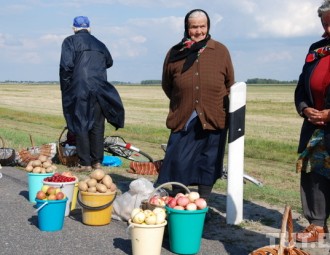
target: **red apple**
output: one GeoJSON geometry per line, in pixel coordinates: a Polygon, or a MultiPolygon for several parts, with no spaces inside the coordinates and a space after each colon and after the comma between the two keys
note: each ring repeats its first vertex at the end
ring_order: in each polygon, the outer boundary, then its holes
{"type": "Polygon", "coordinates": [[[185,194],[181,193],[177,193],[175,196],[176,200],[177,199],[182,196],[185,196],[185,194]]]}
{"type": "Polygon", "coordinates": [[[42,200],[46,198],[46,196],[45,192],[44,192],[41,190],[37,192],[36,197],[37,199],[42,200]]]}
{"type": "Polygon", "coordinates": [[[170,208],[174,208],[177,204],[177,200],[176,199],[172,197],[167,203],[167,204],[170,208]]]}
{"type": "Polygon", "coordinates": [[[150,204],[158,206],[160,205],[159,197],[156,195],[152,197],[151,197],[149,201],[150,204]]]}
{"type": "Polygon", "coordinates": [[[55,197],[56,195],[56,200],[61,200],[65,198],[65,194],[63,192],[60,192],[56,193],[55,197]]]}
{"type": "Polygon", "coordinates": [[[187,204],[191,202],[190,201],[188,197],[184,196],[180,196],[177,200],[177,204],[183,207],[186,207],[187,204]]]}

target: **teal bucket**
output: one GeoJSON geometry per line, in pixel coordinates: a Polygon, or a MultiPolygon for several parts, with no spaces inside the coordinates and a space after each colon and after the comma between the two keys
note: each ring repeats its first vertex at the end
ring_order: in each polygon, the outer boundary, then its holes
{"type": "Polygon", "coordinates": [[[43,180],[44,178],[52,176],[54,173],[43,173],[45,174],[39,173],[29,173],[27,174],[28,178],[28,183],[29,197],[29,201],[32,203],[36,203],[36,200],[35,202],[37,192],[40,190],[43,185],[43,180]]]}
{"type": "Polygon", "coordinates": [[[66,198],[62,200],[43,200],[35,199],[36,201],[36,205],[38,213],[38,226],[41,231],[46,231],[53,232],[62,230],[64,224],[65,214],[66,204],[68,199],[66,198]]]}
{"type": "Polygon", "coordinates": [[[191,211],[185,210],[177,210],[166,206],[167,217],[168,223],[168,230],[170,249],[173,252],[177,254],[197,254],[200,250],[201,243],[205,217],[208,210],[208,206],[204,209],[191,211]]]}

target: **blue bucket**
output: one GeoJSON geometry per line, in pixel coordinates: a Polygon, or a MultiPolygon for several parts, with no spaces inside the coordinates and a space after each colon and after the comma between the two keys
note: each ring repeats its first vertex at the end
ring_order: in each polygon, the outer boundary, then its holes
{"type": "Polygon", "coordinates": [[[28,178],[28,183],[29,197],[29,201],[32,203],[36,203],[36,200],[35,202],[37,192],[42,189],[43,184],[43,180],[44,178],[52,176],[54,173],[43,173],[45,174],[39,173],[29,173],[27,174],[28,178]]]}
{"type": "Polygon", "coordinates": [[[169,242],[171,251],[178,254],[197,254],[200,250],[201,243],[205,217],[208,210],[208,206],[204,209],[191,211],[185,210],[177,210],[166,206],[165,208],[167,213],[168,225],[169,242]]]}
{"type": "Polygon", "coordinates": [[[35,199],[38,212],[38,226],[41,231],[46,231],[53,232],[57,231],[62,230],[64,223],[66,204],[68,199],[66,198],[62,200],[43,200],[35,199]]]}

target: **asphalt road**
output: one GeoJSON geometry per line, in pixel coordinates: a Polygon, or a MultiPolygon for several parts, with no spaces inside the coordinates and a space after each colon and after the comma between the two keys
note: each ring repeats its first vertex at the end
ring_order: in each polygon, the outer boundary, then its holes
{"type": "MultiPolygon", "coordinates": [[[[38,227],[38,220],[35,206],[29,202],[27,176],[26,172],[12,167],[1,167],[0,172],[2,176],[0,183],[0,254],[10,255],[39,254],[45,255],[50,254],[54,254],[58,255],[63,254],[78,254],[82,255],[97,254],[109,254],[113,255],[132,254],[132,247],[127,224],[126,222],[111,220],[110,224],[103,226],[90,226],[82,223],[82,213],[79,206],[67,217],[65,217],[64,226],[61,231],[53,232],[40,231],[38,227]]],[[[243,249],[232,245],[225,245],[214,236],[211,238],[205,238],[203,234],[200,252],[197,254],[218,255],[224,255],[228,254],[241,255],[248,254],[243,249]]],[[[165,235],[163,241],[161,252],[162,255],[175,254],[170,251],[168,237],[165,235]]]]}

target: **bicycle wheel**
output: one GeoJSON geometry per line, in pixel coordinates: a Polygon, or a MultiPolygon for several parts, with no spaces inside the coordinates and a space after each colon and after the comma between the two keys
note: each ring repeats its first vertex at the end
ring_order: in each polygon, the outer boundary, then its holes
{"type": "Polygon", "coordinates": [[[123,157],[133,161],[142,162],[153,162],[153,161],[152,157],[138,148],[130,144],[125,142],[125,141],[122,137],[116,136],[110,136],[105,138],[104,143],[104,150],[109,153],[114,154],[112,155],[123,157]]]}

